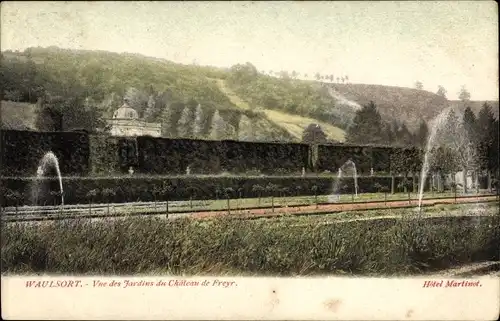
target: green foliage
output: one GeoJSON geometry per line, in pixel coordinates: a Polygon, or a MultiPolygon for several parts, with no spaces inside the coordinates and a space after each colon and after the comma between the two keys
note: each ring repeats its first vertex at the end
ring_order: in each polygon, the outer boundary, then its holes
{"type": "Polygon", "coordinates": [[[425,150],[429,133],[429,130],[427,124],[424,119],[421,119],[420,123],[415,139],[416,139],[415,144],[419,149],[425,150]]]}
{"type": "Polygon", "coordinates": [[[498,135],[498,119],[496,119],[489,104],[485,103],[479,113],[477,121],[478,126],[481,130],[479,133],[479,139],[480,143],[479,148],[479,152],[481,168],[485,169],[488,168],[494,170],[498,170],[498,158],[499,152],[498,135]]]}
{"type": "Polygon", "coordinates": [[[381,117],[373,101],[361,109],[357,111],[352,124],[348,130],[346,140],[348,143],[379,144],[383,143],[382,136],[382,122],[381,117]]]}
{"type": "Polygon", "coordinates": [[[317,85],[302,81],[290,79],[286,72],[281,72],[281,79],[257,73],[255,67],[248,63],[245,65],[235,65],[230,70],[230,75],[228,78],[228,84],[235,93],[249,103],[250,107],[261,106],[268,109],[279,110],[293,114],[321,119],[326,122],[344,129],[352,117],[352,111],[349,109],[345,110],[335,107],[334,99],[328,94],[327,89],[317,85]]]}
{"type": "Polygon", "coordinates": [[[306,128],[304,129],[302,137],[302,143],[309,144],[319,144],[326,143],[327,141],[327,137],[326,135],[318,124],[311,124],[306,128]]]}

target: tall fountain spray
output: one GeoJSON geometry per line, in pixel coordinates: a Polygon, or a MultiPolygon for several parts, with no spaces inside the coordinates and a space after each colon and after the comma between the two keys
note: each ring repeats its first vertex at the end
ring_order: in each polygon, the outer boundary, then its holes
{"type": "MultiPolygon", "coordinates": [[[[437,147],[447,147],[452,153],[448,156],[459,159],[463,168],[462,172],[466,173],[468,167],[471,163],[471,161],[475,154],[474,150],[474,146],[471,146],[471,142],[466,129],[463,125],[462,117],[456,117],[456,124],[449,124],[451,113],[456,113],[450,106],[444,110],[435,118],[430,122],[430,130],[426,145],[420,178],[419,195],[418,209],[420,212],[425,185],[431,162],[434,153],[437,147]]],[[[467,184],[467,179],[464,179],[463,184],[467,184]]],[[[465,192],[466,186],[463,187],[465,192]]]]}
{"type": "Polygon", "coordinates": [[[430,165],[430,155],[433,150],[436,137],[438,130],[444,122],[448,117],[451,108],[447,108],[440,113],[436,118],[431,121],[430,126],[430,130],[426,144],[423,164],[420,177],[419,196],[418,209],[421,210],[421,206],[425,184],[430,165]]]}
{"type": "Polygon", "coordinates": [[[39,164],[37,171],[37,177],[36,175],[37,180],[38,180],[44,176],[44,174],[47,169],[49,165],[51,165],[55,167],[58,178],[61,197],[61,205],[64,205],[64,195],[61,172],[60,171],[59,163],[57,158],[53,152],[49,151],[44,155],[39,164]]]}
{"type": "Polygon", "coordinates": [[[347,167],[351,167],[353,171],[353,176],[355,192],[355,194],[356,198],[358,195],[358,188],[357,171],[355,163],[350,159],[344,163],[339,169],[338,171],[337,180],[334,186],[334,189],[338,189],[338,185],[342,177],[343,173],[347,168],[347,167]]]}

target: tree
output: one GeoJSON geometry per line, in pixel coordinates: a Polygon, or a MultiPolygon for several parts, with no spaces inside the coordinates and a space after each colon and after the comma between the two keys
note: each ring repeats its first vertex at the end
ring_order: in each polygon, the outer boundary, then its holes
{"type": "Polygon", "coordinates": [[[243,141],[251,141],[255,139],[255,129],[250,119],[245,115],[241,115],[241,116],[238,128],[238,140],[243,141]]]}
{"type": "Polygon", "coordinates": [[[156,101],[154,95],[150,95],[148,100],[146,109],[144,113],[144,119],[147,121],[153,121],[156,113],[156,108],[155,110],[156,105],[156,101]]]}
{"type": "Polygon", "coordinates": [[[216,110],[212,118],[212,124],[210,134],[210,138],[214,140],[221,140],[225,139],[230,138],[234,135],[234,128],[223,119],[218,110],[216,110]]]}
{"type": "Polygon", "coordinates": [[[439,85],[438,88],[437,95],[442,96],[440,97],[446,98],[446,94],[447,92],[445,88],[443,86],[439,85]]]}
{"type": "Polygon", "coordinates": [[[416,136],[416,142],[418,147],[424,149],[427,144],[428,133],[429,133],[427,124],[424,119],[421,119],[420,123],[416,136]]]}
{"type": "Polygon", "coordinates": [[[247,83],[254,81],[258,77],[258,73],[257,68],[253,65],[248,62],[247,63],[234,65],[230,68],[230,73],[229,80],[234,83],[238,84],[242,84],[247,83]]]}
{"type": "Polygon", "coordinates": [[[413,145],[414,139],[413,135],[412,134],[409,130],[405,122],[401,122],[401,124],[397,124],[397,126],[394,130],[395,142],[397,146],[399,146],[404,147],[413,145]]]}
{"type": "Polygon", "coordinates": [[[387,145],[392,145],[395,141],[395,136],[393,131],[393,127],[396,128],[392,124],[388,122],[384,122],[382,126],[382,131],[381,135],[382,139],[382,143],[386,144],[387,145]]]}
{"type": "Polygon", "coordinates": [[[363,109],[357,110],[352,125],[347,129],[346,141],[350,143],[360,143],[365,144],[369,143],[378,144],[383,142],[382,127],[382,119],[373,101],[372,101],[367,105],[363,106],[363,109]]]}
{"type": "Polygon", "coordinates": [[[467,107],[464,112],[463,118],[463,122],[468,135],[471,140],[474,144],[478,144],[478,137],[479,129],[477,125],[477,121],[476,117],[474,113],[471,109],[470,107],[467,107]]]}
{"type": "Polygon", "coordinates": [[[203,112],[202,108],[200,104],[198,104],[195,111],[195,115],[194,126],[193,130],[194,138],[201,138],[203,135],[203,112]]]}
{"type": "Polygon", "coordinates": [[[194,117],[192,108],[191,107],[186,105],[182,111],[182,113],[178,123],[178,135],[183,138],[191,138],[193,134],[193,119],[194,117]]]}
{"type": "MultiPolygon", "coordinates": [[[[498,121],[494,116],[491,107],[488,103],[484,103],[478,115],[477,124],[478,130],[479,148],[480,168],[488,170],[488,177],[491,177],[491,171],[497,169],[498,165],[498,121]]],[[[489,189],[491,189],[491,179],[488,179],[489,185],[489,189]]]]}
{"type": "Polygon", "coordinates": [[[398,185],[398,188],[408,193],[408,201],[410,205],[411,203],[411,184],[410,180],[406,177],[403,177],[403,178],[398,185]]]}
{"type": "Polygon", "coordinates": [[[265,189],[269,194],[270,192],[271,198],[272,212],[274,212],[274,195],[276,191],[280,188],[278,185],[270,183],[268,183],[268,184],[265,188],[265,189]]]}
{"type": "Polygon", "coordinates": [[[465,86],[466,85],[463,85],[459,93],[459,98],[463,103],[470,101],[471,95],[467,90],[465,86]]]}
{"type": "Polygon", "coordinates": [[[416,81],[415,84],[415,88],[419,90],[423,90],[423,86],[422,82],[418,81],[416,81]]]}
{"type": "Polygon", "coordinates": [[[149,97],[144,92],[133,87],[129,87],[126,92],[124,96],[124,99],[128,102],[129,106],[137,111],[139,115],[139,117],[143,117],[144,116],[144,112],[147,107],[149,99],[149,97]]]}
{"type": "Polygon", "coordinates": [[[326,143],[327,141],[327,137],[320,126],[317,124],[311,124],[306,128],[304,129],[302,137],[302,142],[308,144],[317,144],[326,143]]]}
{"type": "Polygon", "coordinates": [[[262,186],[258,184],[256,184],[252,186],[252,192],[256,193],[258,196],[258,204],[259,206],[261,205],[261,201],[262,193],[266,189],[262,186]]]}

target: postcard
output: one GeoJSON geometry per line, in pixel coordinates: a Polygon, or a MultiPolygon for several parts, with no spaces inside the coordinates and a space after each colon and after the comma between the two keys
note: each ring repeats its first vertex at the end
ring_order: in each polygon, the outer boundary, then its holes
{"type": "Polygon", "coordinates": [[[497,320],[500,315],[500,234],[498,52],[498,7],[494,1],[376,1],[156,2],[126,1],[36,2],[6,1],[1,3],[0,202],[1,233],[1,312],[4,320],[497,320]]]}

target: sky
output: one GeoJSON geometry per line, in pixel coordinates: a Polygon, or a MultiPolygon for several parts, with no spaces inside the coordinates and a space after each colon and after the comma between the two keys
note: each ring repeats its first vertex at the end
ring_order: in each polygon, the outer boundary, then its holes
{"type": "Polygon", "coordinates": [[[178,63],[208,65],[227,67],[239,63],[252,62],[259,70],[268,71],[293,70],[311,75],[317,72],[338,76],[349,75],[349,82],[412,87],[419,80],[427,91],[436,92],[439,85],[445,86],[448,99],[456,99],[462,84],[470,91],[472,100],[498,100],[498,7],[495,1],[418,1],[390,2],[363,1],[329,2],[316,1],[298,2],[228,2],[224,1],[186,2],[26,2],[7,1],[1,3],[1,50],[23,50],[29,47],[57,46],[63,48],[137,53],[167,59],[178,63]]]}

